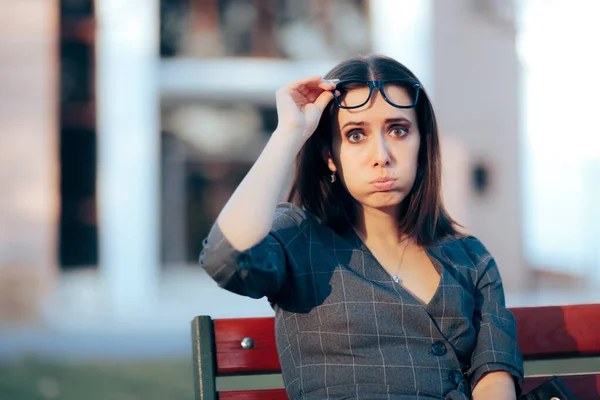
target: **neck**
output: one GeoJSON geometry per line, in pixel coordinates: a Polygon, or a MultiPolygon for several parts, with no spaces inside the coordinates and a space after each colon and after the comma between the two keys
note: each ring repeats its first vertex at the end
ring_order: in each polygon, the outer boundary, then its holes
{"type": "Polygon", "coordinates": [[[368,245],[376,244],[379,246],[394,248],[406,238],[398,229],[398,211],[396,208],[392,209],[376,209],[363,207],[358,214],[359,219],[355,228],[363,241],[368,245]]]}

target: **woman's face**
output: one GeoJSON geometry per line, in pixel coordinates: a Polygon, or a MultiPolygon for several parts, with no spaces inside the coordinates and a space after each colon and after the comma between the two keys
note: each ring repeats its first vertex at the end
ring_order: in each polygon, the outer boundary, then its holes
{"type": "MultiPolygon", "coordinates": [[[[420,143],[420,136],[415,108],[401,109],[392,106],[385,101],[378,90],[374,90],[370,101],[362,107],[355,109],[339,109],[333,135],[332,147],[328,160],[330,170],[335,171],[340,180],[354,199],[364,207],[392,211],[397,208],[410,192],[415,181],[420,143]]],[[[346,102],[358,104],[368,95],[368,88],[355,88],[346,94],[346,102]]],[[[389,97],[408,99],[409,95],[403,88],[392,86],[385,89],[389,97]]]]}

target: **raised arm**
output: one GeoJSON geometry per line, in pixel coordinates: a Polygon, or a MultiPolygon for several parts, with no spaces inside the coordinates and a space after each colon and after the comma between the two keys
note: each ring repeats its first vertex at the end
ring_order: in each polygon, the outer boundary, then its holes
{"type": "Polygon", "coordinates": [[[271,301],[285,301],[280,294],[294,273],[289,271],[303,269],[297,258],[291,257],[286,252],[304,252],[303,241],[297,239],[307,232],[305,228],[308,222],[302,209],[290,204],[277,208],[278,198],[298,152],[316,128],[324,108],[332,98],[333,83],[323,81],[318,76],[293,83],[277,91],[278,126],[258,159],[222,210],[204,243],[200,258],[200,265],[220,286],[232,292],[255,298],[267,297],[271,301]]]}
{"type": "Polygon", "coordinates": [[[296,156],[305,142],[315,130],[324,109],[333,97],[331,90],[335,87],[333,82],[324,81],[319,77],[312,77],[297,81],[278,90],[276,94],[278,125],[264,149],[251,169],[237,188],[217,218],[217,222],[223,235],[236,250],[245,251],[265,238],[271,229],[278,198],[289,175],[296,156]]]}

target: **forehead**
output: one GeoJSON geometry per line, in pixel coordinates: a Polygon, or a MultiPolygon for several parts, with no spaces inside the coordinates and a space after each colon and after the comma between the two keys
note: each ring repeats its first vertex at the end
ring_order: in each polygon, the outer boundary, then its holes
{"type": "MultiPolygon", "coordinates": [[[[338,121],[341,127],[346,121],[367,122],[373,120],[403,117],[409,119],[411,122],[416,123],[416,113],[415,108],[398,108],[393,106],[386,102],[381,95],[378,89],[374,89],[371,98],[368,103],[361,107],[354,109],[346,109],[338,108],[338,121]]],[[[386,85],[385,90],[387,97],[403,103],[412,101],[406,89],[393,85],[386,85]]],[[[349,90],[345,95],[346,101],[356,103],[362,103],[369,93],[369,88],[364,87],[349,90]]]]}

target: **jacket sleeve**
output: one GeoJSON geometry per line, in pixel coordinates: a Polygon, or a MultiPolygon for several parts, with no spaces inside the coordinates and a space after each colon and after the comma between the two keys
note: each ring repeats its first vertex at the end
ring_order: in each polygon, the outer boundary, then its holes
{"type": "Polygon", "coordinates": [[[200,255],[200,265],[217,284],[228,291],[253,298],[261,298],[266,296],[271,302],[284,288],[287,281],[295,275],[290,270],[301,268],[297,263],[294,255],[295,249],[301,248],[306,245],[306,237],[305,232],[307,224],[305,212],[298,207],[288,203],[282,203],[277,206],[272,229],[269,234],[260,242],[248,250],[240,252],[234,248],[221,231],[216,221],[203,244],[203,248],[200,255]]]}
{"type": "Polygon", "coordinates": [[[489,372],[500,371],[506,371],[513,376],[517,393],[521,392],[524,371],[522,355],[518,346],[516,321],[512,313],[506,308],[504,291],[501,277],[495,260],[480,241],[472,237],[464,238],[464,244],[470,256],[476,265],[476,280],[474,293],[475,305],[473,321],[477,334],[476,344],[471,356],[471,364],[466,374],[473,389],[482,377],[489,372]]]}

